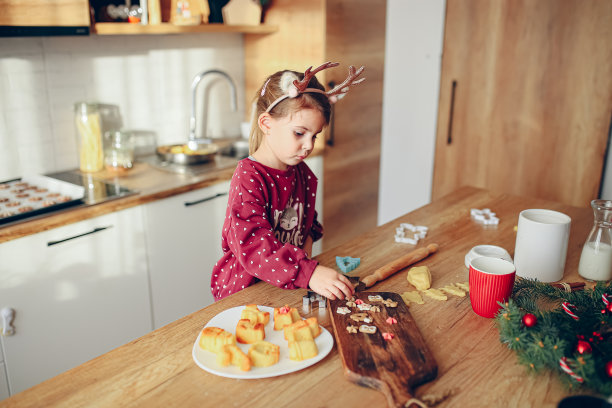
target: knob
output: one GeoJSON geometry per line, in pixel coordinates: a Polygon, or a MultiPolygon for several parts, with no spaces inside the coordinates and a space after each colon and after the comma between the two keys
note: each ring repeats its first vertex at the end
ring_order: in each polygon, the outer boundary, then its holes
{"type": "Polygon", "coordinates": [[[15,315],[15,310],[9,307],[5,307],[0,310],[0,314],[2,319],[2,330],[1,332],[2,336],[9,336],[14,335],[15,331],[14,326],[12,325],[15,315]]]}

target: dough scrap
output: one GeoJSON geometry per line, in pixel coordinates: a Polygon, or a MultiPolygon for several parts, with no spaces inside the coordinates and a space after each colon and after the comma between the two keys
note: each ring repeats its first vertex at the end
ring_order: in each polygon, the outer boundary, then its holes
{"type": "Polygon", "coordinates": [[[469,283],[467,282],[459,282],[455,284],[455,285],[461,289],[466,290],[464,291],[469,292],[469,283]]]}
{"type": "Polygon", "coordinates": [[[424,294],[434,299],[438,300],[445,301],[448,299],[446,295],[441,290],[432,288],[427,290],[423,291],[424,294]]]}
{"type": "Polygon", "coordinates": [[[407,305],[410,305],[410,303],[423,304],[424,304],[424,302],[422,298],[420,293],[417,291],[408,291],[403,293],[402,292],[401,296],[404,301],[407,305]]]}
{"type": "Polygon", "coordinates": [[[453,284],[449,284],[439,289],[449,294],[454,295],[460,297],[464,297],[466,296],[466,292],[462,289],[458,287],[453,284]]]}
{"type": "Polygon", "coordinates": [[[431,274],[427,266],[420,266],[416,267],[412,267],[407,274],[407,279],[409,283],[413,285],[417,289],[423,291],[429,289],[431,286],[432,281],[431,274]]]}

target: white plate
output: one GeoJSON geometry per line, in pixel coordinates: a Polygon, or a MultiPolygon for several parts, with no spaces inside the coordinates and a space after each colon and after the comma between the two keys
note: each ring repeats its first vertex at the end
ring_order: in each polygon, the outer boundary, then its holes
{"type": "MultiPolygon", "coordinates": [[[[258,306],[259,310],[270,313],[270,321],[265,327],[265,340],[280,346],[280,355],[278,363],[269,367],[256,367],[252,366],[250,371],[242,371],[235,366],[222,367],[216,363],[216,354],[199,348],[200,332],[193,346],[192,356],[195,362],[199,367],[213,374],[225,377],[244,379],[254,379],[278,376],[298,371],[313,365],[322,360],[333,348],[333,337],[326,328],[321,327],[322,332],[315,340],[319,353],[313,358],[301,361],[293,361],[289,359],[288,341],[284,339],[284,330],[274,331],[273,308],[264,306],[258,306]]],[[[245,306],[240,306],[225,310],[212,318],[204,327],[218,327],[235,334],[235,328],[245,306]]],[[[246,355],[251,345],[236,343],[246,355]]]]}

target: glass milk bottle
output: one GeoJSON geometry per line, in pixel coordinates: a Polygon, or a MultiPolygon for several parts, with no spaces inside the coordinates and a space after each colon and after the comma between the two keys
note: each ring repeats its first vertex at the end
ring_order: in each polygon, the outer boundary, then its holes
{"type": "Polygon", "coordinates": [[[75,121],[78,133],[77,142],[79,158],[80,170],[87,173],[101,171],[104,166],[104,154],[102,145],[101,120],[97,105],[82,102],[75,104],[75,121]]]}
{"type": "Polygon", "coordinates": [[[578,272],[583,277],[587,279],[599,281],[611,280],[612,276],[612,201],[606,200],[593,200],[591,203],[594,213],[594,225],[584,245],[579,264],[578,272]]]}

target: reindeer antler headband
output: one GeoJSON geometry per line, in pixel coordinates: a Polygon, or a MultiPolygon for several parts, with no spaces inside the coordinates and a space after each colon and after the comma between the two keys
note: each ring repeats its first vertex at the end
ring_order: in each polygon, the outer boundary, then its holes
{"type": "MultiPolygon", "coordinates": [[[[320,93],[326,95],[331,103],[335,103],[340,99],[344,97],[349,90],[349,87],[363,82],[365,78],[357,79],[364,69],[363,65],[357,70],[352,66],[349,67],[349,76],[340,84],[327,92],[316,88],[308,88],[308,84],[315,74],[325,69],[336,67],[339,63],[326,62],[312,71],[312,66],[305,71],[302,80],[298,80],[297,76],[292,72],[286,71],[282,76],[280,82],[280,86],[284,94],[271,103],[265,111],[269,112],[279,103],[288,98],[294,98],[303,93],[320,93]]],[[[261,92],[262,97],[265,93],[268,83],[267,81],[261,92]]]]}

